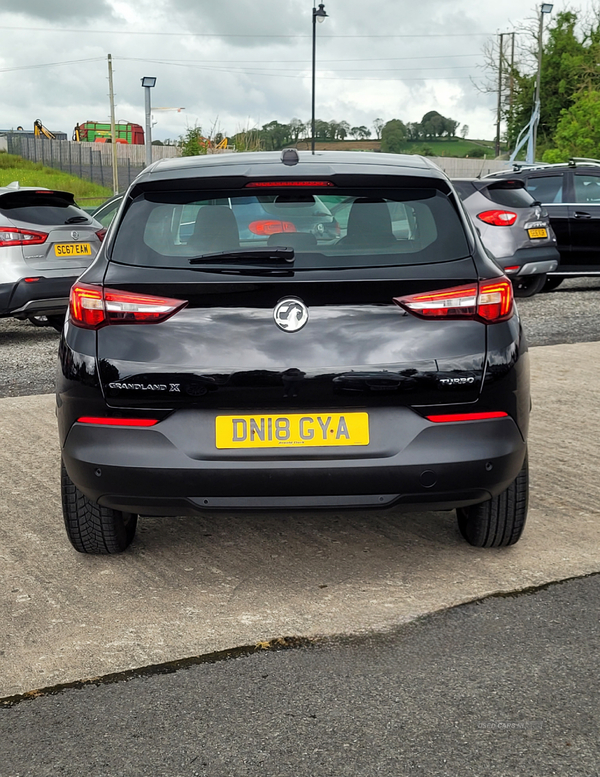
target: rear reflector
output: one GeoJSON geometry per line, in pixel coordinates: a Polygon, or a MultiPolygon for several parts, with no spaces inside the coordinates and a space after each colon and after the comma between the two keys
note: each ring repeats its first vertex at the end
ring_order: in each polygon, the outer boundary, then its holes
{"type": "Polygon", "coordinates": [[[257,181],[251,182],[245,185],[245,188],[258,188],[281,187],[334,187],[335,185],[330,181],[305,181],[293,180],[291,181],[279,180],[273,181],[257,181]]]}
{"type": "Polygon", "coordinates": [[[186,306],[188,301],[129,292],[88,284],[76,284],[71,289],[69,310],[71,322],[83,328],[96,329],[108,324],[143,324],[158,323],[164,321],[186,306]]]}
{"type": "Polygon", "coordinates": [[[101,425],[116,426],[150,427],[157,424],[160,421],[153,419],[114,418],[100,417],[81,417],[76,420],[80,423],[101,425]]]}
{"type": "Polygon", "coordinates": [[[515,272],[519,270],[520,266],[518,265],[514,266],[504,267],[505,272],[515,272]]]}
{"type": "Polygon", "coordinates": [[[496,210],[491,210],[480,213],[477,217],[481,220],[488,224],[496,226],[510,226],[514,224],[517,219],[517,213],[512,212],[494,209],[496,210]]]}
{"type": "Polygon", "coordinates": [[[250,223],[248,228],[253,233],[259,235],[268,235],[285,232],[286,233],[297,232],[295,225],[292,222],[276,220],[258,220],[250,223]]]}
{"type": "Polygon", "coordinates": [[[43,244],[46,240],[49,234],[35,231],[19,229],[11,227],[0,227],[0,247],[24,245],[36,245],[43,244]]]}
{"type": "Polygon", "coordinates": [[[41,279],[38,277],[27,277],[23,280],[27,283],[34,283],[39,281],[41,279]]]}
{"type": "Polygon", "coordinates": [[[409,312],[421,318],[438,319],[443,318],[449,320],[474,319],[489,323],[495,323],[510,319],[514,311],[512,284],[507,278],[502,277],[497,279],[482,281],[462,286],[445,289],[433,292],[394,298],[395,303],[409,312]]]}
{"type": "Polygon", "coordinates": [[[485,420],[508,417],[507,413],[500,411],[494,411],[490,412],[485,412],[465,413],[453,414],[431,415],[427,416],[427,419],[433,422],[440,423],[444,423],[485,420]]]}

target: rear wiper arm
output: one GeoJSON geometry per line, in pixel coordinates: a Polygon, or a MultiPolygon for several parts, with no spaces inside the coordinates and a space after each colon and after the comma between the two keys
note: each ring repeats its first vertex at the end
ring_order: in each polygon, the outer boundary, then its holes
{"type": "Polygon", "coordinates": [[[83,223],[87,223],[91,220],[89,218],[82,216],[75,216],[70,218],[64,223],[66,224],[83,223]]]}
{"type": "Polygon", "coordinates": [[[190,264],[201,264],[207,262],[233,262],[260,263],[264,262],[273,263],[281,263],[288,264],[293,263],[295,254],[294,249],[290,247],[282,246],[274,246],[267,248],[243,248],[226,251],[209,253],[188,259],[190,264]]]}

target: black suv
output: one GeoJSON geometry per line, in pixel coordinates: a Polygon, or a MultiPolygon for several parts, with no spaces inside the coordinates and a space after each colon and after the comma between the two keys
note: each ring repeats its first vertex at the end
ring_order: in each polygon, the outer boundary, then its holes
{"type": "Polygon", "coordinates": [[[130,187],[97,259],[72,288],[69,315],[61,338],[57,398],[62,461],[62,503],[68,537],[79,552],[112,553],[124,550],[134,537],[138,515],[175,515],[238,510],[374,509],[457,509],[459,529],[469,543],[480,546],[510,545],[518,540],[525,522],[528,495],[527,436],[530,401],[527,350],[513,300],[511,283],[486,253],[447,177],[427,160],[416,156],[344,153],[301,153],[289,151],[163,160],[146,169],[130,187]],[[341,202],[347,210],[337,237],[301,229],[316,202],[333,212],[341,202]],[[237,198],[269,204],[269,229],[242,231],[235,217],[237,198]]]}
{"type": "Polygon", "coordinates": [[[487,178],[506,178],[522,180],[532,196],[547,209],[553,229],[557,238],[557,244],[560,254],[560,263],[557,269],[549,274],[546,285],[547,290],[556,288],[565,278],[583,276],[600,276],[600,160],[576,158],[565,164],[540,164],[533,166],[518,165],[515,170],[490,174],[487,178]]]}

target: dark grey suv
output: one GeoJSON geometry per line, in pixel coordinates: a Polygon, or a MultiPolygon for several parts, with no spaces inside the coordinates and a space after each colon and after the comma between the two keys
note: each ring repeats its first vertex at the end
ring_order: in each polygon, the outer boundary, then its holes
{"type": "Polygon", "coordinates": [[[517,179],[523,181],[528,192],[548,210],[551,223],[557,238],[560,255],[560,265],[549,274],[546,289],[556,288],[566,277],[600,276],[600,160],[578,159],[562,164],[526,166],[521,165],[515,170],[491,174],[484,180],[517,179]]]}
{"type": "Polygon", "coordinates": [[[495,180],[465,179],[454,179],[453,183],[485,246],[500,266],[512,280],[516,297],[529,297],[542,290],[546,283],[547,273],[557,270],[560,257],[557,247],[557,240],[549,221],[548,212],[526,191],[524,182],[517,179],[495,180]]]}
{"type": "Polygon", "coordinates": [[[61,338],[56,398],[62,462],[62,504],[68,538],[80,553],[112,553],[124,550],[134,538],[138,516],[192,514],[250,510],[457,509],[459,531],[473,546],[504,546],[518,541],[526,519],[528,491],[527,436],[530,403],[527,347],[513,302],[512,284],[484,249],[446,176],[426,159],[414,156],[357,153],[278,152],[162,160],[147,168],[130,187],[97,259],[72,288],[69,316],[61,338]],[[260,201],[267,192],[271,219],[281,225],[279,232],[248,232],[236,220],[236,199],[260,201]],[[341,202],[346,210],[338,238],[304,228],[297,214],[310,213],[317,201],[333,213],[341,202]]]}

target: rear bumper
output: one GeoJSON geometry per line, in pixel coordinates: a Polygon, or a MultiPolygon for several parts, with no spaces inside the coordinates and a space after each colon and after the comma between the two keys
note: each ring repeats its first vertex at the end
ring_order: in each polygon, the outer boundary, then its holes
{"type": "Polygon", "coordinates": [[[291,449],[232,451],[217,451],[212,442],[211,424],[200,421],[195,425],[177,418],[179,413],[150,428],[107,427],[75,423],[67,434],[62,454],[66,469],[74,483],[92,500],[105,506],[146,515],[178,515],[229,510],[380,508],[398,506],[408,509],[447,509],[479,503],[504,490],[516,478],[525,457],[526,443],[512,418],[439,424],[430,422],[407,408],[399,408],[374,416],[373,431],[377,443],[363,448],[295,450],[291,449]]]}
{"type": "Polygon", "coordinates": [[[36,315],[57,315],[64,314],[68,308],[70,291],[78,276],[71,277],[49,278],[42,278],[33,282],[27,282],[23,279],[13,283],[0,285],[0,316],[10,316],[20,319],[25,319],[29,316],[36,315]]]}
{"type": "Polygon", "coordinates": [[[547,247],[520,249],[516,251],[513,256],[497,258],[494,260],[503,268],[519,265],[519,269],[515,272],[508,273],[511,276],[538,275],[555,271],[559,267],[560,255],[556,248],[549,246],[547,247]]]}

